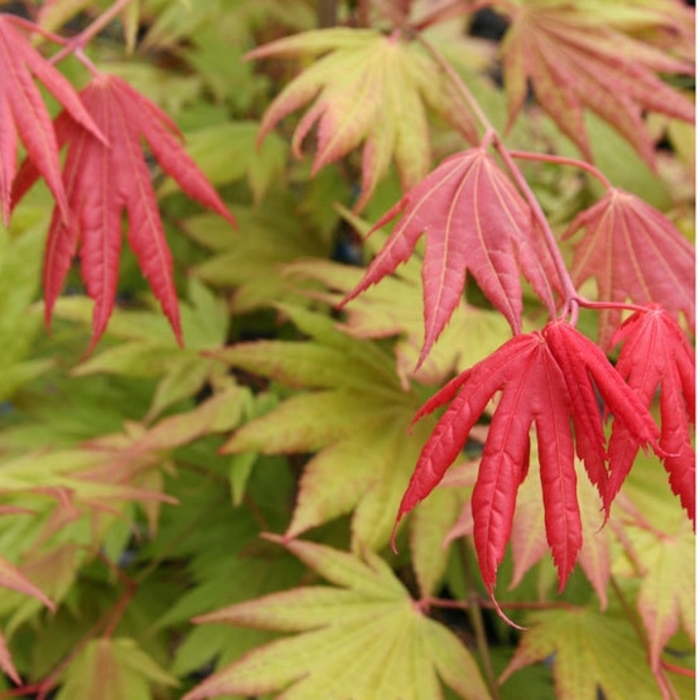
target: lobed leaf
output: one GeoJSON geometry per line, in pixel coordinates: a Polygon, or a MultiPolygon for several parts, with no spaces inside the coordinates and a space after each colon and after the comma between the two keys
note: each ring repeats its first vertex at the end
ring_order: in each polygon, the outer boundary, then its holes
{"type": "Polygon", "coordinates": [[[315,98],[315,102],[299,123],[292,138],[292,150],[300,158],[303,139],[318,122],[317,148],[312,174],[365,142],[362,159],[362,190],[355,208],[360,209],[369,202],[379,181],[386,174],[393,157],[396,161],[404,187],[408,188],[418,183],[430,167],[429,129],[423,103],[429,104],[472,142],[477,139],[468,114],[460,110],[439,69],[418,47],[394,33],[388,36],[372,30],[334,28],[308,32],[276,41],[249,52],[248,58],[325,54],[284,89],[269,106],[261,122],[259,139],[263,140],[279,121],[315,98]]]}
{"type": "MultiPolygon", "coordinates": [[[[580,5],[557,1],[531,0],[506,7],[511,22],[503,44],[504,77],[511,123],[524,104],[529,80],[541,106],[590,161],[592,155],[583,117],[584,110],[589,109],[609,123],[629,141],[651,167],[655,163],[654,145],[642,119],[645,112],[659,112],[691,123],[695,120],[693,103],[658,77],[657,72],[684,74],[692,72],[691,62],[673,58],[666,52],[627,34],[599,16],[606,14],[593,4],[580,5]]],[[[662,30],[669,29],[678,35],[677,28],[684,24],[660,13],[654,18],[642,8],[628,8],[630,14],[637,12],[649,23],[662,30]]],[[[690,46],[686,31],[678,40],[690,46]]]]}
{"type": "MultiPolygon", "coordinates": [[[[656,304],[646,311],[637,312],[626,321],[615,335],[614,342],[623,342],[616,369],[646,407],[650,406],[659,389],[661,393],[661,428],[660,445],[664,452],[663,460],[673,492],[678,496],[690,519],[695,523],[695,452],[691,442],[689,423],[695,424],[695,361],[694,352],[687,339],[673,318],[656,304]]],[[[615,420],[610,442],[611,455],[619,455],[617,472],[610,481],[608,499],[612,499],[632,467],[638,448],[627,427],[615,420]]]]}
{"type": "Polygon", "coordinates": [[[492,416],[471,501],[474,524],[474,540],[480,569],[488,591],[493,594],[497,570],[511,535],[517,492],[528,471],[530,456],[529,430],[534,423],[536,429],[546,534],[557,571],[561,591],[573,567],[582,545],[582,528],[574,463],[574,448],[586,458],[589,449],[593,451],[600,471],[591,469],[606,506],[607,465],[601,414],[600,425],[582,421],[576,414],[577,405],[593,405],[597,389],[618,420],[625,424],[639,446],[658,441],[658,429],[642,402],[617,374],[598,347],[562,320],[547,324],[542,332],[515,336],[489,357],[455,378],[423,406],[416,419],[451,401],[423,448],[398,510],[397,522],[437,486],[464,446],[470,432],[493,396],[500,392],[500,399],[492,416]]]}
{"type": "Polygon", "coordinates": [[[377,222],[373,231],[402,214],[390,237],[370,265],[363,279],[343,300],[344,305],[408,260],[422,235],[426,234],[426,248],[422,271],[425,328],[423,345],[417,364],[421,364],[459,304],[462,296],[466,273],[471,273],[494,306],[505,315],[515,334],[520,332],[522,309],[520,271],[524,274],[553,316],[555,305],[550,280],[556,280],[548,251],[543,248],[535,234],[530,209],[484,148],[477,148],[449,157],[377,222]]]}
{"type": "Polygon", "coordinates": [[[195,622],[215,622],[302,632],[297,636],[275,641],[250,653],[207,679],[184,697],[188,700],[196,700],[224,694],[256,694],[279,691],[287,698],[323,697],[362,700],[372,698],[429,700],[443,698],[439,678],[463,698],[485,700],[488,694],[476,664],[467,650],[448,630],[422,614],[385,562],[376,555],[368,552],[364,561],[322,545],[292,540],[284,544],[315,571],[337,585],[330,587],[302,587],[233,606],[199,618],[195,622]]]}
{"type": "MultiPolygon", "coordinates": [[[[127,238],[180,344],[182,332],[176,293],[172,277],[172,259],[166,240],[141,143],[143,138],[165,171],[174,178],[186,193],[234,224],[233,219],[215,191],[180,145],[176,126],[160,109],[117,76],[99,75],[80,94],[85,108],[115,146],[110,149],[88,133],[78,129],[62,114],[55,120],[60,144],[70,144],[64,172],[69,206],[75,215],[66,223],[57,208],[50,229],[44,268],[45,310],[47,326],[74,255],[79,248],[82,274],[90,297],[94,300],[91,351],[105,330],[114,306],[122,235],[121,222],[124,209],[128,218],[127,238]]],[[[20,179],[22,186],[16,196],[21,196],[32,181],[34,164],[30,161],[20,179]]]]}
{"type": "MultiPolygon", "coordinates": [[[[591,276],[596,280],[599,299],[617,303],[624,302],[629,299],[638,304],[659,304],[671,314],[683,313],[690,325],[694,325],[695,309],[694,283],[695,277],[694,252],[692,246],[666,217],[634,195],[612,187],[597,204],[579,214],[569,228],[564,238],[571,238],[579,229],[584,229],[584,236],[575,244],[573,265],[571,272],[573,282],[578,287],[591,276]]],[[[615,329],[619,326],[622,312],[614,307],[600,310],[598,342],[604,350],[610,349],[615,329]]]]}

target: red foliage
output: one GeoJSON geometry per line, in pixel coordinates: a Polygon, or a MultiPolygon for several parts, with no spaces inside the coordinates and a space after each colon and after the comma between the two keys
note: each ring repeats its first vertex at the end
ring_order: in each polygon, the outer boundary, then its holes
{"type": "MultiPolygon", "coordinates": [[[[69,144],[64,177],[71,214],[67,221],[58,207],[54,212],[46,252],[44,270],[45,315],[49,326],[53,306],[60,292],[76,251],[80,248],[81,270],[89,296],[95,301],[91,349],[95,346],[106,327],[113,308],[117,285],[122,233],[122,214],[125,209],[128,217],[128,240],[179,341],[182,342],[178,304],[173,281],[172,261],[141,143],[143,139],[165,171],[174,178],[187,194],[218,213],[234,225],[234,220],[212,187],[180,144],[178,128],[160,109],[117,76],[99,75],[80,94],[87,111],[107,136],[111,145],[106,145],[75,125],[64,112],[55,121],[59,147],[69,144]]],[[[33,158],[18,175],[15,191],[15,201],[19,200],[33,182],[37,174],[33,158]]]]}
{"type": "Polygon", "coordinates": [[[534,422],[537,438],[547,537],[558,572],[561,590],[576,561],[581,545],[582,528],[576,491],[573,445],[583,460],[589,476],[609,506],[608,476],[619,470],[618,454],[606,449],[596,390],[636,446],[657,445],[659,430],[638,395],[628,387],[597,346],[564,321],[549,323],[543,331],[514,337],[486,359],[458,376],[424,405],[416,419],[453,400],[424,447],[398,511],[397,521],[435,488],[464,445],[471,429],[482,415],[490,399],[499,391],[501,395],[491,421],[472,498],[475,545],[484,582],[491,593],[495,584],[496,572],[510,536],[517,491],[529,467],[529,434],[534,422]]]}

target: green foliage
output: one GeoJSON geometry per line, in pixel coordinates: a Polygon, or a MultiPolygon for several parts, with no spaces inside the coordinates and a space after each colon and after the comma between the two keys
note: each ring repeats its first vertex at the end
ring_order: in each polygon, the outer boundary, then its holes
{"type": "MultiPolygon", "coordinates": [[[[510,23],[504,40],[473,39],[470,3],[278,0],[29,0],[24,4],[47,35],[36,34],[37,63],[0,53],[0,66],[18,66],[54,89],[73,116],[83,114],[49,64],[54,32],[69,38],[55,65],[79,89],[110,74],[150,101],[137,104],[152,150],[125,121],[120,127],[141,159],[130,197],[150,178],[149,202],[131,222],[120,208],[124,144],[99,145],[108,167],[100,191],[115,225],[100,245],[77,241],[92,232],[67,165],[61,190],[58,149],[32,140],[32,123],[49,134],[47,116],[19,116],[2,105],[33,90],[0,74],[0,206],[12,215],[0,236],[0,693],[61,700],[268,700],[275,697],[305,700],[621,700],[694,697],[694,531],[684,509],[694,513],[694,490],[688,487],[695,389],[689,375],[693,314],[690,248],[694,217],[691,105],[693,13],[675,0],[570,3],[548,0],[485,3],[510,23]],[[676,335],[664,345],[668,361],[620,357],[640,379],[642,403],[681,453],[640,452],[628,438],[620,460],[635,464],[608,491],[616,443],[594,397],[619,396],[619,383],[590,384],[587,356],[557,355],[567,393],[546,400],[567,409],[558,429],[536,435],[494,368],[483,410],[474,407],[481,385],[468,395],[457,391],[521,329],[542,354],[551,311],[576,326],[588,348],[604,323],[606,352],[618,358],[619,318],[629,301],[663,303],[676,335]],[[634,232],[660,248],[653,256],[606,218],[605,250],[586,234],[595,204],[610,198],[611,186],[633,194],[638,211],[652,212],[634,232]],[[563,517],[552,513],[552,483],[580,509],[580,550],[565,541],[572,577],[561,592],[549,549],[561,553],[563,517]],[[578,421],[566,485],[551,476],[543,489],[541,456],[568,428],[578,421]],[[465,150],[477,183],[441,180],[428,197],[408,202],[444,158],[465,150]],[[397,526],[397,511],[408,486],[428,492],[436,474],[427,455],[455,446],[441,483],[397,526]],[[495,585],[484,585],[479,567],[485,518],[505,550],[495,585]],[[55,278],[57,258],[68,285],[54,304],[51,334],[42,328],[42,284],[55,278]],[[155,212],[162,237],[120,253],[118,240],[155,212]],[[481,470],[482,451],[493,475],[493,502],[471,509],[481,470]],[[449,400],[459,402],[475,423],[467,432],[448,410],[427,413],[449,400]],[[423,359],[424,330],[431,314],[447,324],[423,359]],[[387,223],[400,212],[415,230],[409,246],[387,223]],[[94,348],[93,301],[97,284],[104,333],[94,348]],[[14,126],[34,162],[16,168],[14,126]],[[622,239],[643,265],[605,253],[622,239]],[[594,280],[606,275],[619,306],[611,307],[594,280]],[[164,300],[183,332],[180,345],[158,303],[164,300]],[[157,276],[141,277],[165,247],[157,276]],[[585,268],[576,290],[566,269],[585,268]],[[664,384],[648,386],[660,365],[664,384]],[[49,182],[26,191],[39,173],[49,182]]],[[[64,115],[53,122],[59,144],[92,152],[97,139],[64,115]]],[[[23,41],[27,28],[8,19],[18,4],[0,0],[0,40],[23,41]]],[[[516,388],[534,383],[535,369],[520,357],[516,388]]],[[[537,388],[521,401],[536,418],[543,411],[537,388]]],[[[97,124],[111,124],[99,104],[89,106],[97,124]]],[[[137,111],[122,94],[120,109],[137,111]]]]}

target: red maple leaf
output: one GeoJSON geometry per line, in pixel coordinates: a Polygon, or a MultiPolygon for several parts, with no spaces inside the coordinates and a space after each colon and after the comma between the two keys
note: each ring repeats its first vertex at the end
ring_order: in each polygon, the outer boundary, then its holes
{"type": "Polygon", "coordinates": [[[504,314],[516,334],[520,332],[522,308],[520,269],[553,315],[555,306],[550,283],[556,279],[548,252],[539,242],[528,206],[485,148],[479,147],[454,155],[446,159],[381,218],[372,231],[387,223],[399,214],[403,214],[383,248],[371,263],[363,279],[343,300],[343,305],[394,270],[409,258],[420,237],[426,233],[426,248],[422,271],[424,303],[425,338],[418,364],[420,365],[455,310],[462,295],[466,273],[470,272],[494,306],[504,314]]]}
{"type": "MultiPolygon", "coordinates": [[[[569,238],[580,229],[586,229],[583,238],[576,244],[571,274],[574,283],[578,288],[589,277],[595,278],[600,298],[606,301],[620,303],[629,299],[638,304],[658,303],[672,314],[682,312],[690,324],[694,324],[695,306],[694,300],[695,260],[693,247],[666,217],[634,195],[612,187],[598,203],[577,215],[564,237],[569,238]]],[[[620,323],[622,311],[615,307],[600,310],[599,343],[606,350],[610,348],[613,335],[620,323]]]]}
{"type": "MultiPolygon", "coordinates": [[[[92,349],[105,329],[114,306],[122,235],[122,213],[126,210],[128,221],[128,241],[137,256],[142,270],[180,342],[181,334],[178,304],[172,276],[172,261],[141,143],[143,139],[166,173],[173,177],[187,194],[235,224],[215,190],[180,144],[178,128],[158,107],[117,76],[99,75],[80,94],[87,110],[108,137],[112,147],[108,147],[83,130],[78,130],[63,112],[55,121],[59,145],[69,144],[64,176],[72,217],[66,224],[56,208],[51,224],[44,263],[45,320],[49,326],[53,306],[61,290],[75,252],[80,245],[81,271],[89,296],[94,299],[92,349]]],[[[31,161],[18,176],[15,200],[19,199],[33,182],[35,171],[31,161]]]]}
{"type": "Polygon", "coordinates": [[[32,74],[42,81],[47,88],[64,107],[74,122],[74,128],[78,131],[76,123],[100,139],[104,137],[84,107],[69,81],[42,56],[32,46],[17,30],[8,16],[0,16],[0,202],[3,222],[7,225],[10,218],[12,187],[17,165],[17,132],[38,171],[44,178],[56,201],[62,217],[68,219],[68,204],[62,180],[58,155],[59,150],[51,120],[38,89],[32,80],[32,74]]]}
{"type": "MultiPolygon", "coordinates": [[[[689,423],[695,424],[695,363],[693,349],[676,322],[657,304],[642,312],[637,312],[626,321],[615,335],[614,342],[623,342],[616,368],[645,406],[649,406],[658,389],[660,389],[661,421],[660,446],[666,454],[663,460],[673,492],[678,495],[691,520],[695,523],[695,455],[690,436],[689,423]]],[[[630,469],[638,450],[638,445],[625,426],[615,420],[610,442],[610,450],[618,456],[619,470],[612,475],[608,485],[609,501],[616,494],[630,469]]]]}
{"type": "Polygon", "coordinates": [[[436,487],[459,454],[471,430],[496,392],[502,392],[491,421],[472,498],[475,546],[484,582],[492,594],[498,568],[510,536],[518,487],[528,471],[530,446],[529,429],[534,422],[537,438],[547,537],[562,588],[575,563],[582,543],[582,527],[577,497],[573,438],[591,479],[604,494],[608,471],[601,461],[606,454],[602,426],[577,415],[584,407],[597,406],[592,415],[603,421],[596,403],[596,390],[640,446],[657,442],[659,430],[640,399],[624,382],[598,347],[566,322],[560,321],[549,323],[542,331],[516,336],[500,347],[495,353],[451,381],[422,407],[417,419],[453,399],[424,447],[398,510],[397,521],[436,487]]]}

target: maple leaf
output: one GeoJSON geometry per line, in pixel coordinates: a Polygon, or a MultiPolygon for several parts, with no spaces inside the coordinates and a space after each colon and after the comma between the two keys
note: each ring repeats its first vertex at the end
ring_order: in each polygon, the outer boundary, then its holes
{"type": "MultiPolygon", "coordinates": [[[[503,45],[504,79],[511,121],[524,104],[529,78],[539,103],[560,128],[581,150],[590,161],[592,154],[583,118],[584,109],[591,109],[629,141],[650,166],[655,165],[654,145],[642,119],[644,112],[657,112],[692,123],[694,119],[693,103],[656,76],[657,72],[688,74],[693,70],[689,62],[672,58],[663,51],[613,28],[610,23],[600,19],[589,3],[583,8],[570,3],[532,0],[507,7],[511,23],[503,45]]],[[[661,15],[657,24],[668,24],[661,15]]]]}
{"type": "Polygon", "coordinates": [[[44,178],[56,201],[60,216],[65,221],[69,215],[69,206],[61,176],[58,154],[59,148],[51,121],[38,89],[32,79],[32,74],[42,81],[55,98],[63,105],[76,133],[85,130],[104,144],[104,135],[85,108],[69,81],[29,44],[13,25],[10,16],[0,14],[0,203],[4,225],[9,222],[18,146],[16,137],[18,133],[38,171],[44,178]]]}
{"type": "Polygon", "coordinates": [[[293,134],[292,147],[296,156],[301,157],[301,145],[308,132],[318,122],[318,147],[311,174],[356,148],[364,139],[362,167],[362,190],[355,209],[361,209],[371,198],[378,183],[386,173],[393,156],[405,189],[417,184],[427,172],[430,165],[429,129],[423,101],[442,115],[472,143],[478,141],[468,114],[459,106],[438,66],[423,53],[420,47],[394,33],[388,36],[372,30],[334,28],[307,32],[270,43],[246,54],[250,58],[326,54],[289,84],[269,105],[260,125],[260,140],[264,138],[280,120],[314,98],[314,104],[301,120],[293,134]]]}
{"type": "Polygon", "coordinates": [[[588,609],[572,608],[565,610],[555,610],[532,613],[529,620],[534,625],[523,633],[519,647],[501,677],[501,682],[525,666],[552,657],[554,661],[553,673],[557,697],[575,700],[591,700],[600,696],[601,690],[607,700],[626,700],[631,697],[644,698],[655,698],[659,696],[659,690],[646,662],[645,652],[634,630],[626,619],[588,609]]]}
{"type": "Polygon", "coordinates": [[[344,305],[367,288],[395,270],[399,264],[409,259],[420,237],[426,233],[426,250],[422,269],[425,327],[424,342],[419,358],[422,362],[460,302],[467,272],[471,273],[494,306],[504,314],[516,334],[523,328],[520,269],[554,316],[555,308],[550,281],[556,279],[548,252],[539,242],[528,206],[485,148],[474,148],[447,158],[380,219],[372,230],[379,228],[401,213],[401,217],[385,245],[370,265],[362,281],[343,300],[344,305]]]}
{"type": "MultiPolygon", "coordinates": [[[[612,187],[599,202],[576,217],[565,234],[565,238],[571,238],[580,228],[585,230],[584,236],[575,245],[571,276],[577,288],[589,277],[595,278],[600,299],[612,302],[623,302],[629,299],[638,304],[658,303],[672,314],[682,312],[690,325],[694,325],[695,307],[694,282],[695,278],[694,249],[666,217],[634,195],[612,187]]],[[[622,313],[619,309],[600,309],[599,343],[603,349],[609,349],[615,329],[619,326],[622,313]]]]}
{"type": "MultiPolygon", "coordinates": [[[[64,222],[57,209],[54,213],[47,244],[44,269],[45,315],[49,326],[54,303],[59,295],[76,249],[80,247],[81,271],[90,297],[94,300],[91,351],[105,330],[114,306],[122,235],[122,213],[125,209],[128,216],[127,238],[139,261],[141,268],[172,327],[178,340],[182,344],[182,333],[176,293],[172,277],[172,259],[166,240],[141,143],[142,138],[164,170],[175,179],[185,192],[235,225],[233,218],[217,194],[179,143],[177,126],[158,107],[116,75],[98,75],[80,93],[84,105],[115,147],[109,148],[85,131],[77,129],[63,112],[55,121],[59,144],[69,144],[64,173],[69,203],[74,215],[69,223],[64,222]]],[[[20,198],[33,182],[34,174],[31,161],[25,173],[20,173],[16,199],[20,198]]]]}
{"type": "MultiPolygon", "coordinates": [[[[690,519],[695,523],[695,454],[690,438],[689,421],[695,424],[695,365],[694,352],[686,337],[676,323],[660,306],[656,305],[643,312],[637,312],[626,321],[615,335],[614,342],[623,342],[616,368],[627,383],[637,394],[645,406],[649,406],[660,388],[661,420],[660,446],[666,454],[663,460],[673,492],[678,495],[690,519]]],[[[638,450],[634,440],[624,426],[615,421],[610,441],[610,449],[619,455],[620,467],[608,484],[609,494],[611,500],[630,470],[638,450]]]]}
{"type": "Polygon", "coordinates": [[[561,591],[576,561],[582,542],[582,526],[576,491],[572,426],[576,437],[576,449],[583,460],[589,477],[604,497],[607,472],[600,455],[605,453],[602,425],[577,415],[581,408],[596,404],[596,389],[617,418],[625,424],[641,445],[657,443],[658,429],[642,402],[618,375],[598,347],[564,321],[550,322],[543,331],[514,337],[487,358],[451,381],[422,407],[414,421],[452,400],[425,444],[398,511],[397,522],[436,487],[465,444],[467,437],[494,394],[502,392],[491,421],[472,497],[475,545],[482,577],[492,595],[497,571],[511,532],[517,492],[529,468],[530,426],[535,423],[547,538],[557,570],[561,591]]]}
{"type": "Polygon", "coordinates": [[[201,700],[221,695],[255,695],[284,690],[284,698],[328,698],[364,700],[380,697],[389,700],[437,700],[443,697],[441,681],[454,690],[461,699],[486,700],[489,695],[474,659],[458,639],[444,627],[423,614],[384,560],[372,552],[365,552],[365,561],[326,546],[308,542],[292,541],[283,544],[312,569],[334,585],[302,587],[232,606],[194,619],[198,623],[218,623],[302,633],[296,636],[275,641],[250,653],[210,677],[185,696],[185,700],[201,700]]]}

